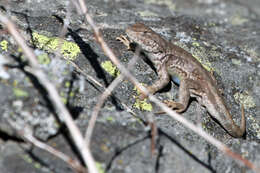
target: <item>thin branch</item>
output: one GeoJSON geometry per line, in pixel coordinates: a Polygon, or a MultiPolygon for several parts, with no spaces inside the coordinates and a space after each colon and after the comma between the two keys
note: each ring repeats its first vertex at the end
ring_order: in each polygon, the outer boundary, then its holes
{"type": "Polygon", "coordinates": [[[43,150],[48,152],[62,160],[68,164],[75,172],[82,173],[86,173],[86,168],[81,165],[77,160],[75,160],[68,156],[56,149],[42,142],[35,138],[32,134],[33,134],[32,129],[30,129],[27,125],[25,128],[21,129],[16,129],[17,125],[13,122],[10,121],[8,122],[20,136],[33,145],[43,150]]]}
{"type": "Polygon", "coordinates": [[[81,134],[79,129],[74,122],[69,112],[66,108],[62,102],[56,89],[53,84],[49,81],[47,77],[44,73],[39,67],[36,56],[35,55],[31,49],[27,46],[23,38],[17,30],[14,24],[4,15],[0,12],[0,20],[7,28],[10,33],[14,38],[22,49],[27,58],[28,58],[31,68],[26,68],[28,69],[33,73],[45,88],[47,91],[50,98],[52,102],[56,108],[59,115],[65,122],[71,135],[71,136],[80,152],[85,163],[88,167],[89,172],[92,173],[98,173],[98,171],[95,165],[95,162],[89,149],[86,145],[84,147],[84,140],[82,134],[81,134]]]}
{"type": "MultiPolygon", "coordinates": [[[[111,94],[115,87],[119,85],[124,78],[124,75],[120,74],[107,88],[99,98],[99,100],[98,100],[90,119],[88,127],[85,134],[85,141],[87,146],[89,146],[91,139],[91,138],[95,124],[98,114],[107,97],[111,94]]],[[[129,63],[128,67],[126,68],[130,69],[134,64],[138,58],[139,52],[140,52],[138,49],[136,52],[138,51],[138,53],[135,54],[137,55],[133,57],[129,63]]]]}
{"type": "Polygon", "coordinates": [[[183,117],[167,107],[166,105],[161,102],[154,96],[149,93],[147,89],[140,84],[120,62],[112,51],[108,46],[104,40],[98,28],[95,24],[91,17],[87,12],[87,9],[85,4],[83,0],[79,0],[81,11],[85,14],[85,18],[92,28],[94,32],[97,41],[101,46],[104,52],[118,68],[121,72],[124,75],[143,93],[148,96],[151,101],[155,103],[164,111],[170,116],[176,120],[182,123],[182,124],[201,136],[206,140],[223,152],[232,158],[236,160],[241,162],[248,167],[257,172],[260,172],[260,168],[257,167],[252,163],[246,159],[242,158],[243,157],[233,152],[225,145],[213,137],[209,135],[200,128],[195,126],[195,125],[190,122],[183,117]]]}
{"type": "Polygon", "coordinates": [[[151,150],[152,156],[156,155],[157,154],[156,151],[156,147],[159,135],[158,137],[158,129],[156,123],[154,119],[154,115],[150,112],[151,113],[146,114],[146,118],[148,122],[148,124],[150,128],[151,142],[151,150]]]}
{"type": "Polygon", "coordinates": [[[88,79],[86,80],[89,80],[93,82],[100,87],[104,89],[105,89],[105,87],[93,77],[89,75],[83,70],[74,62],[70,60],[66,60],[71,64],[82,74],[88,79]]]}

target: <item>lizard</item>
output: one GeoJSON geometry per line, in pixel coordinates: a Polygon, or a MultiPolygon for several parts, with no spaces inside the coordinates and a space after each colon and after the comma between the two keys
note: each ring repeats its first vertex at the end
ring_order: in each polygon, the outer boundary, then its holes
{"type": "MultiPolygon", "coordinates": [[[[169,107],[179,113],[184,112],[187,108],[190,97],[195,97],[200,104],[207,109],[207,111],[213,118],[217,120],[222,127],[232,136],[238,138],[244,135],[246,128],[246,124],[243,104],[240,109],[242,113],[240,126],[236,125],[223,99],[217,86],[216,80],[212,74],[208,71],[188,52],[182,48],[164,39],[164,38],[142,23],[137,23],[130,26],[126,29],[126,34],[129,39],[122,35],[117,38],[122,42],[130,49],[130,44],[135,43],[139,48],[153,64],[158,75],[158,80],[151,85],[147,87],[150,94],[153,94],[160,90],[169,83],[171,78],[176,79],[179,84],[179,102],[171,100],[163,102],[169,107]]],[[[139,99],[144,99],[148,95],[141,94],[139,99]]]]}

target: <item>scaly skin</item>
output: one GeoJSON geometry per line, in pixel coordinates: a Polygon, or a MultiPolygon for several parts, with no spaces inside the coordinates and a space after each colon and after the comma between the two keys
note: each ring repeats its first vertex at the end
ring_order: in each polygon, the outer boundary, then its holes
{"type": "MultiPolygon", "coordinates": [[[[167,41],[148,27],[141,23],[136,23],[126,29],[126,33],[130,40],[136,43],[151,61],[154,65],[157,71],[159,78],[155,83],[147,87],[151,94],[153,94],[169,83],[171,77],[178,77],[180,81],[179,96],[179,102],[171,101],[166,101],[169,107],[176,110],[178,112],[182,112],[186,110],[190,97],[195,97],[201,105],[205,106],[212,117],[218,120],[222,127],[233,137],[241,137],[244,135],[246,127],[243,105],[242,110],[241,127],[237,126],[233,120],[220,94],[215,81],[212,75],[189,53],[183,49],[167,41]]],[[[125,37],[121,37],[121,41],[129,44],[129,41],[127,42],[125,37]]],[[[142,99],[146,97],[145,95],[141,95],[142,99]]]]}

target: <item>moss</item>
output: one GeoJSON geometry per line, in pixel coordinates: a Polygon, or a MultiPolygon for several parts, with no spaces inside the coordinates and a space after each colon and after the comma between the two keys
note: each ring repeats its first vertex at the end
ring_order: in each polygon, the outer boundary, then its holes
{"type": "Polygon", "coordinates": [[[19,98],[20,97],[28,97],[29,96],[28,92],[25,91],[19,88],[14,87],[13,90],[14,95],[19,98]]]}
{"type": "Polygon", "coordinates": [[[110,61],[105,61],[101,63],[102,68],[106,71],[111,75],[115,77],[116,77],[121,74],[120,73],[120,72],[114,64],[110,61]]]}
{"type": "Polygon", "coordinates": [[[4,40],[0,42],[1,49],[4,51],[7,51],[8,47],[8,42],[5,40],[4,40]]]}
{"type": "Polygon", "coordinates": [[[80,48],[75,43],[64,40],[57,37],[48,37],[44,35],[42,35],[36,32],[33,32],[33,38],[34,42],[38,48],[45,50],[49,52],[54,52],[58,50],[60,47],[60,52],[64,57],[65,58],[71,60],[75,60],[78,55],[80,52],[80,48]]]}

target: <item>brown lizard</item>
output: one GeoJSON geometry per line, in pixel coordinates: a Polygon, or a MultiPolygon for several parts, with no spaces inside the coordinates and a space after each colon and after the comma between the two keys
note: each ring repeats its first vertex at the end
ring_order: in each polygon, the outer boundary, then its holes
{"type": "MultiPolygon", "coordinates": [[[[145,55],[150,59],[157,71],[159,78],[156,82],[146,88],[153,94],[164,87],[169,83],[171,77],[179,79],[179,102],[171,101],[164,101],[171,108],[176,110],[176,112],[182,112],[186,110],[190,97],[195,97],[200,104],[205,107],[212,117],[214,117],[229,134],[234,137],[241,137],[245,134],[246,125],[243,105],[242,110],[241,127],[237,126],[233,120],[231,115],[220,94],[215,80],[211,73],[206,70],[190,53],[164,39],[158,34],[143,24],[141,23],[136,23],[126,29],[126,33],[130,40],[129,42],[124,36],[119,37],[121,41],[129,47],[131,41],[137,44],[145,55]]],[[[141,95],[139,98],[144,99],[147,95],[141,95]]]]}

